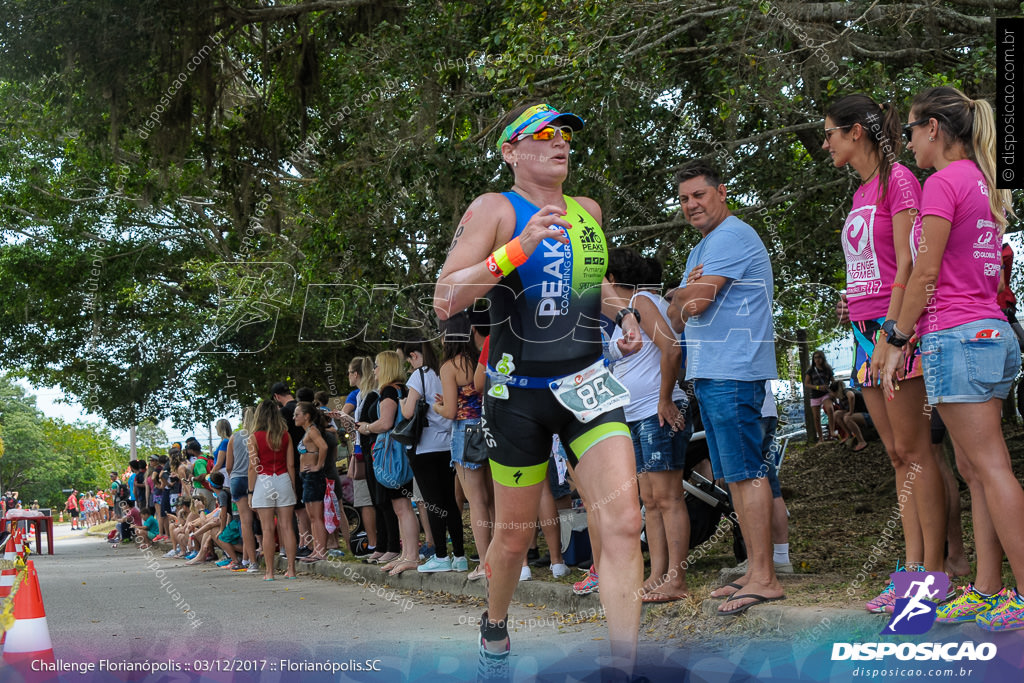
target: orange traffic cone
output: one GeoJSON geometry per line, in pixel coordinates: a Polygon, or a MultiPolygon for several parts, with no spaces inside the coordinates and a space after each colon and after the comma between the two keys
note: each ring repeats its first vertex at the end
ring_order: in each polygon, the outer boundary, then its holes
{"type": "Polygon", "coordinates": [[[9,665],[23,669],[23,674],[28,670],[30,663],[36,660],[54,665],[55,661],[51,640],[48,629],[37,573],[33,562],[29,561],[21,583],[14,597],[13,616],[15,620],[14,624],[3,636],[3,660],[9,665]]]}
{"type": "MultiPolygon", "coordinates": [[[[17,569],[13,567],[9,569],[3,569],[0,573],[0,599],[8,596],[17,574],[17,569]]],[[[15,539],[13,535],[9,535],[7,540],[5,552],[2,559],[6,561],[15,562],[18,558],[15,539]]]]}
{"type": "Polygon", "coordinates": [[[62,510],[59,514],[59,523],[63,523],[63,513],[62,510]]]}

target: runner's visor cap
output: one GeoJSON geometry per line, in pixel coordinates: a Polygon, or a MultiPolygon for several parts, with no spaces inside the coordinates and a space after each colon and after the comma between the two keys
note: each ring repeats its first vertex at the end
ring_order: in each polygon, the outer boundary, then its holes
{"type": "Polygon", "coordinates": [[[502,144],[506,142],[512,142],[526,135],[532,134],[541,130],[554,122],[567,126],[574,131],[581,130],[585,124],[584,120],[576,114],[565,112],[560,112],[546,104],[539,104],[531,107],[526,110],[504,129],[497,143],[497,149],[500,154],[502,144]]]}

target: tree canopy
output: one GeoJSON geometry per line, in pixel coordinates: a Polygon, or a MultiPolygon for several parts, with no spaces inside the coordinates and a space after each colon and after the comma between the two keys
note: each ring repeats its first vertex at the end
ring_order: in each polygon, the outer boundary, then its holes
{"type": "Polygon", "coordinates": [[[902,108],[920,88],[948,82],[979,98],[995,95],[994,18],[1020,12],[1019,2],[967,0],[809,2],[660,0],[518,0],[386,3],[364,0],[202,2],[2,0],[0,34],[0,290],[0,362],[41,384],[56,384],[117,427],[171,416],[179,425],[209,418],[262,395],[277,378],[323,388],[352,355],[374,351],[386,340],[434,327],[428,298],[458,219],[473,196],[510,184],[494,146],[502,113],[522,103],[544,101],[584,116],[588,126],[574,141],[569,191],[597,199],[611,240],[663,258],[667,283],[675,283],[698,234],[681,222],[671,174],[687,161],[702,157],[723,168],[737,212],[761,232],[775,264],[779,353],[806,327],[816,342],[834,332],[831,309],[844,277],[838,236],[856,180],[832,167],[820,146],[823,111],[834,98],[859,90],[902,108]]]}
{"type": "Polygon", "coordinates": [[[104,487],[109,480],[108,471],[121,471],[128,459],[127,449],[117,443],[107,429],[79,422],[71,424],[44,415],[37,409],[35,398],[7,376],[0,374],[0,432],[3,436],[4,448],[0,455],[0,491],[19,491],[21,501],[39,500],[42,506],[57,507],[62,505],[66,497],[62,490],[73,488],[83,492],[104,487]]]}

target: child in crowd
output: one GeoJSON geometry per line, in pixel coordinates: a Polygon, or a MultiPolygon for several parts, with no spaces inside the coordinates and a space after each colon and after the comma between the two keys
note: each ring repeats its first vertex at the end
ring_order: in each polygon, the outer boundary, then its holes
{"type": "Polygon", "coordinates": [[[140,548],[144,549],[149,547],[149,542],[153,541],[159,533],[158,524],[153,506],[146,506],[141,512],[142,524],[133,526],[141,535],[139,536],[140,548]]]}
{"type": "MultiPolygon", "coordinates": [[[[199,548],[186,556],[187,564],[197,564],[217,560],[216,555],[213,550],[214,540],[223,529],[222,521],[227,518],[224,509],[220,504],[220,496],[224,491],[224,478],[222,472],[214,472],[208,476],[209,483],[217,497],[215,501],[216,507],[208,514],[201,515],[201,522],[191,534],[199,548]]],[[[230,507],[230,498],[227,503],[230,507]]]]}

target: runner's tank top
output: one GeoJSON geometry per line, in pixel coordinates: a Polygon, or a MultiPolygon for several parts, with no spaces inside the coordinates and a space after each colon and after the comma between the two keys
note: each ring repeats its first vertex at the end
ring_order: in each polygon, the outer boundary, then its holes
{"type": "MultiPolygon", "coordinates": [[[[602,355],[600,318],[601,306],[601,284],[607,268],[607,244],[601,225],[571,197],[564,196],[567,212],[565,218],[572,226],[568,231],[569,245],[545,238],[525,262],[489,291],[491,334],[488,362],[493,368],[505,354],[511,355],[514,368],[510,374],[531,377],[562,377],[588,366],[602,355]]],[[[516,212],[516,226],[513,239],[521,234],[527,223],[540,209],[513,191],[504,194],[516,212]]]]}

